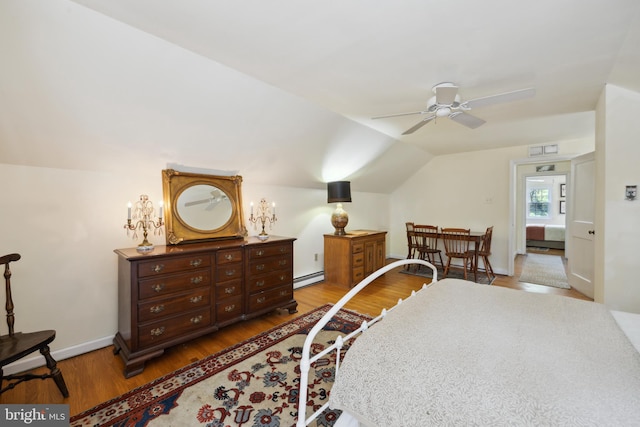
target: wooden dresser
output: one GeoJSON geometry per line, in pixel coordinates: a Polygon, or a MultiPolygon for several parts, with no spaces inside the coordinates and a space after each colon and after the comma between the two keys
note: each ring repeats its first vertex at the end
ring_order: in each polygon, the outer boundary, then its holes
{"type": "Polygon", "coordinates": [[[125,363],[124,375],[128,378],[142,372],[146,361],[163,354],[166,348],[215,331],[227,325],[264,314],[278,308],[287,308],[291,314],[296,312],[297,304],[293,296],[293,238],[270,236],[269,240],[262,242],[255,238],[227,240],[171,246],[156,246],[150,254],[140,254],[133,248],[114,250],[118,257],[118,294],[119,302],[118,331],[114,339],[114,352],[119,353],[125,363]]]}
{"type": "Polygon", "coordinates": [[[324,234],[324,274],[326,282],[351,287],[376,270],[384,266],[386,257],[386,231],[355,230],[341,236],[332,234],[324,234]]]}

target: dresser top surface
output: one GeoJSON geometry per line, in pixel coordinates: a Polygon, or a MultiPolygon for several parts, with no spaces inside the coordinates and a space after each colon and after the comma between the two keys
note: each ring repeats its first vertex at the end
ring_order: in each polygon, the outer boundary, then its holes
{"type": "Polygon", "coordinates": [[[142,253],[137,251],[136,247],[117,249],[113,251],[119,256],[131,260],[143,259],[180,254],[188,254],[196,252],[221,250],[237,248],[241,248],[246,246],[263,245],[278,243],[292,242],[296,240],[295,238],[270,235],[267,241],[260,241],[257,237],[253,236],[237,239],[230,239],[174,245],[156,245],[151,251],[142,253]]]}
{"type": "Polygon", "coordinates": [[[362,237],[379,235],[383,235],[387,233],[386,231],[372,230],[354,230],[348,231],[345,235],[325,234],[324,237],[333,237],[337,238],[350,239],[362,237]]]}

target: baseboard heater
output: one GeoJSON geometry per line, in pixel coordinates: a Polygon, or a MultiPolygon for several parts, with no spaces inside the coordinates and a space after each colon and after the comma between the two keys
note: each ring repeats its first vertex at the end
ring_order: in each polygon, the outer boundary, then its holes
{"type": "Polygon", "coordinates": [[[296,289],[323,281],[324,279],[324,271],[317,272],[295,278],[294,279],[293,287],[296,289]]]}

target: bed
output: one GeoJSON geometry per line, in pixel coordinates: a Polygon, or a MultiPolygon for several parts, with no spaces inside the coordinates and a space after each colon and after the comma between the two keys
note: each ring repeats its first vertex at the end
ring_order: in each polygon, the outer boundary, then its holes
{"type": "Polygon", "coordinates": [[[565,249],[565,225],[554,225],[548,224],[544,225],[534,224],[526,224],[526,247],[536,247],[560,249],[565,249]]]}
{"type": "MultiPolygon", "coordinates": [[[[513,425],[627,425],[640,422],[640,315],[609,311],[604,305],[561,296],[532,293],[453,279],[435,280],[389,310],[383,310],[381,314],[348,336],[335,340],[338,353],[345,341],[355,338],[343,361],[339,363],[327,406],[343,411],[335,426],[513,425]]],[[[309,333],[301,357],[301,375],[300,402],[305,402],[308,366],[333,348],[318,355],[309,354],[313,337],[344,304],[375,279],[391,269],[410,263],[425,264],[437,273],[434,266],[422,260],[403,260],[388,265],[369,276],[345,295],[309,333]]],[[[299,416],[297,427],[307,426],[325,407],[308,417],[299,416]]]]}

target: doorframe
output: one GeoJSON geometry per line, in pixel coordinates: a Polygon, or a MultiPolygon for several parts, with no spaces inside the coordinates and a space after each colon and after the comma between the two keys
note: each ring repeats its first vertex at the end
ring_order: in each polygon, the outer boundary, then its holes
{"type": "MultiPolygon", "coordinates": [[[[515,259],[518,254],[518,248],[516,248],[516,238],[518,230],[516,230],[517,196],[519,189],[517,183],[518,176],[517,171],[518,167],[522,165],[539,164],[543,164],[562,161],[569,161],[580,154],[573,154],[571,155],[543,156],[514,159],[510,160],[510,177],[509,200],[510,211],[509,215],[510,227],[509,225],[508,258],[508,275],[513,276],[515,272],[515,259]]],[[[564,172],[555,174],[548,171],[543,174],[548,175],[566,175],[566,183],[570,186],[570,172],[564,172]]]]}

